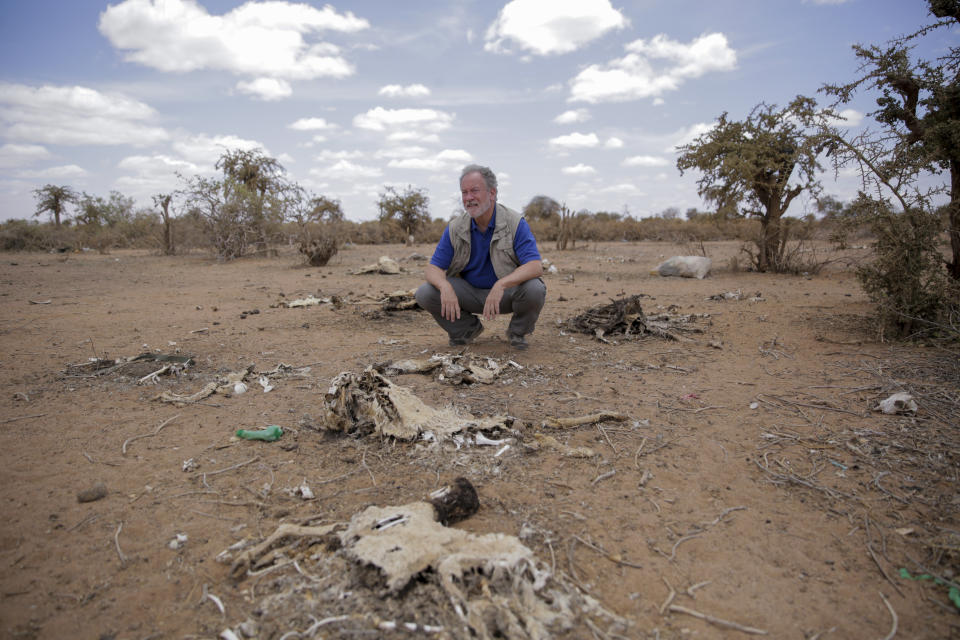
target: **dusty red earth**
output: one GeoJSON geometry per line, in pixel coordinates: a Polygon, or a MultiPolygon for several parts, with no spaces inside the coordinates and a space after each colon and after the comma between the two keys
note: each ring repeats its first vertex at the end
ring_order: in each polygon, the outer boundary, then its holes
{"type": "MultiPolygon", "coordinates": [[[[378,298],[421,283],[422,263],[408,257],[433,247],[361,246],[344,249],[324,268],[306,268],[294,253],[222,263],[202,255],[162,257],[139,252],[0,255],[0,505],[0,635],[7,638],[214,638],[248,620],[261,638],[294,638],[305,628],[258,618],[257,599],[271,578],[232,580],[217,555],[240,540],[262,540],[284,522],[345,521],[368,505],[397,505],[416,500],[464,474],[479,491],[480,512],[454,527],[473,532],[520,535],[546,565],[567,576],[627,624],[578,626],[567,637],[700,638],[747,638],[746,627],[779,638],[960,638],[960,619],[944,585],[900,578],[900,568],[952,581],[958,567],[957,353],[936,347],[882,343],[870,324],[871,307],[844,261],[807,276],[761,274],[731,269],[736,243],[707,245],[715,269],[704,280],[658,277],[650,270],[682,248],[666,243],[608,243],[561,252],[542,247],[559,272],[547,275],[548,301],[528,351],[515,353],[503,338],[507,320],[499,317],[468,351],[521,364],[492,385],[450,386],[422,374],[393,377],[431,406],[449,406],[477,415],[510,414],[525,424],[525,436],[547,432],[566,444],[594,449],[593,458],[574,458],[518,444],[495,460],[493,447],[458,452],[385,439],[323,433],[323,397],[335,375],[392,360],[449,352],[445,336],[423,311],[378,312],[378,298]],[[564,328],[561,322],[621,295],[641,294],[645,313],[699,314],[686,341],[610,339],[609,344],[564,328]],[[215,395],[180,407],[155,398],[164,391],[190,394],[231,371],[273,371],[280,362],[301,369],[299,375],[277,376],[269,394],[251,377],[244,395],[215,395]],[[178,376],[137,385],[158,363],[106,372],[71,366],[147,352],[190,355],[196,363],[178,376]],[[547,418],[580,416],[602,411],[624,412],[630,418],[558,430],[542,425],[547,418]],[[873,409],[878,401],[901,389],[914,392],[918,415],[885,415],[873,409]],[[276,443],[239,440],[233,431],[276,424],[286,431],[276,443]],[[399,259],[405,273],[349,275],[384,254],[399,259]],[[288,309],[280,303],[308,295],[341,297],[343,304],[288,309]],[[77,495],[102,482],[106,497],[82,503],[77,495]],[[292,490],[306,482],[316,497],[306,501],[292,490]],[[740,290],[740,300],[709,300],[710,296],[740,290]],[[170,548],[178,533],[188,536],[179,549],[170,548]]],[[[406,632],[384,632],[360,609],[347,622],[326,625],[312,637],[416,637],[406,632]]],[[[421,637],[460,637],[450,629],[421,637]]]]}

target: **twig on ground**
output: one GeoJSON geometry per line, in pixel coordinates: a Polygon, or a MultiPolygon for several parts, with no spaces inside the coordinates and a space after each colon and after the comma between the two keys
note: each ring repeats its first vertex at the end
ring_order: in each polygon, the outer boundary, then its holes
{"type": "Polygon", "coordinates": [[[690,586],[686,590],[687,595],[694,599],[695,599],[695,591],[712,583],[712,580],[707,580],[690,586]]]}
{"type": "Polygon", "coordinates": [[[606,411],[596,413],[582,416],[563,418],[546,418],[544,421],[544,426],[554,428],[566,428],[580,426],[587,424],[591,424],[607,420],[619,421],[622,422],[630,419],[630,417],[622,413],[606,411]]]}
{"type": "Polygon", "coordinates": [[[672,603],[676,595],[676,591],[675,590],[665,577],[661,576],[661,578],[668,588],[669,589],[669,593],[666,599],[660,607],[659,611],[662,616],[667,609],[672,603]]]}
{"type": "Polygon", "coordinates": [[[114,539],[115,543],[116,550],[118,554],[121,564],[121,566],[125,566],[127,558],[123,553],[120,547],[119,540],[119,536],[122,530],[123,522],[121,521],[115,533],[114,539]]]}
{"type": "Polygon", "coordinates": [[[86,524],[95,520],[99,517],[99,514],[92,514],[71,527],[66,531],[71,532],[86,524]]]}
{"type": "Polygon", "coordinates": [[[643,569],[642,565],[623,560],[615,556],[608,552],[600,546],[594,544],[583,539],[578,536],[574,535],[573,538],[582,544],[601,554],[607,559],[619,565],[639,569],[643,569]]]}
{"type": "Polygon", "coordinates": [[[733,512],[747,509],[747,506],[737,506],[724,509],[719,516],[709,523],[704,525],[704,529],[714,526],[722,521],[728,514],[733,512]]]}
{"type": "Polygon", "coordinates": [[[124,442],[121,448],[122,455],[126,456],[127,446],[132,442],[141,439],[155,436],[165,427],[180,416],[180,414],[178,414],[164,421],[157,427],[153,433],[140,435],[129,438],[124,442]]]}
{"type": "Polygon", "coordinates": [[[256,456],[248,460],[219,470],[208,472],[203,473],[203,477],[216,475],[228,472],[247,465],[260,460],[260,456],[256,456]]]}
{"type": "Polygon", "coordinates": [[[639,461],[638,460],[642,450],[646,443],[648,437],[643,437],[642,441],[635,454],[634,460],[636,468],[640,469],[639,461]]]}
{"type": "Polygon", "coordinates": [[[599,424],[597,424],[597,428],[603,436],[608,444],[611,448],[615,456],[618,454],[616,447],[613,444],[608,434],[604,428],[599,424]]]}
{"type": "Polygon", "coordinates": [[[346,473],[336,477],[324,480],[321,480],[311,484],[315,486],[327,484],[341,480],[348,477],[353,474],[358,470],[355,467],[354,469],[346,473]]]}
{"type": "Polygon", "coordinates": [[[599,475],[591,482],[592,487],[593,486],[604,480],[609,478],[616,474],[616,469],[607,472],[599,475]]]}
{"type": "Polygon", "coordinates": [[[903,597],[905,597],[898,585],[893,581],[879,561],[869,542],[866,545],[869,554],[883,576],[892,587],[903,597]]]}
{"type": "Polygon", "coordinates": [[[11,418],[0,421],[0,424],[6,424],[21,420],[37,418],[44,417],[49,414],[43,413],[45,414],[36,414],[11,418]]]}
{"type": "Polygon", "coordinates": [[[909,504],[909,500],[903,498],[891,492],[880,485],[880,479],[887,475],[890,475],[891,472],[887,471],[884,471],[877,474],[874,478],[873,483],[880,491],[889,496],[904,504],[909,504]]]}
{"type": "Polygon", "coordinates": [[[361,460],[361,464],[363,468],[367,471],[371,478],[374,488],[378,485],[375,477],[372,471],[366,463],[365,461],[366,449],[364,449],[361,460]]]}
{"type": "Polygon", "coordinates": [[[678,548],[680,544],[689,540],[698,538],[702,536],[702,533],[694,533],[682,537],[673,545],[671,553],[667,558],[668,560],[672,562],[675,560],[677,548],[678,548]]]}
{"type": "Polygon", "coordinates": [[[890,613],[892,618],[892,627],[889,633],[885,636],[883,640],[892,640],[896,635],[898,628],[898,617],[895,611],[886,597],[883,593],[878,591],[879,594],[890,613]]]}
{"type": "Polygon", "coordinates": [[[733,629],[746,633],[756,635],[766,635],[769,633],[765,630],[746,626],[733,622],[725,620],[678,605],[670,605],[669,612],[681,613],[695,617],[715,625],[733,629]]]}

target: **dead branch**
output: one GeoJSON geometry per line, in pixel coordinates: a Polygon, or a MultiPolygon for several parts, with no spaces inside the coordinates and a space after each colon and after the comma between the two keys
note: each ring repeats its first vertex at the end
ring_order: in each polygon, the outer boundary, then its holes
{"type": "Polygon", "coordinates": [[[43,413],[45,414],[37,414],[25,416],[21,416],[7,419],[0,421],[0,424],[6,424],[21,420],[32,419],[37,418],[44,417],[49,414],[43,413]]]}
{"type": "Polygon", "coordinates": [[[610,471],[599,475],[591,482],[592,486],[602,481],[611,477],[616,474],[616,470],[614,469],[610,471]]]}
{"type": "Polygon", "coordinates": [[[660,607],[659,610],[660,614],[663,615],[667,609],[672,603],[676,595],[676,591],[675,590],[665,577],[661,576],[661,578],[668,588],[669,589],[669,593],[666,599],[660,607]]]}
{"type": "Polygon", "coordinates": [[[678,605],[669,605],[669,611],[671,612],[687,614],[715,625],[736,630],[753,635],[766,635],[769,633],[765,630],[746,626],[733,622],[725,620],[678,605]]]}
{"type": "Polygon", "coordinates": [[[883,601],[890,613],[892,618],[892,627],[889,633],[885,636],[883,640],[892,640],[896,635],[898,627],[898,616],[888,600],[882,592],[878,592],[883,601]]]}
{"type": "Polygon", "coordinates": [[[115,533],[114,539],[115,543],[116,550],[118,554],[121,564],[121,566],[125,566],[127,558],[123,553],[120,547],[119,540],[119,536],[122,530],[123,522],[121,521],[115,533]]]}
{"type": "Polygon", "coordinates": [[[630,417],[621,413],[609,411],[603,411],[597,413],[574,417],[564,418],[548,418],[543,422],[544,426],[554,428],[568,428],[601,422],[607,420],[617,421],[621,422],[629,420],[630,417]]]}
{"type": "Polygon", "coordinates": [[[178,414],[164,421],[157,427],[153,433],[140,435],[129,438],[124,442],[121,449],[122,455],[126,455],[127,446],[132,442],[141,439],[155,436],[165,427],[180,416],[180,414],[178,414]]]}
{"type": "Polygon", "coordinates": [[[643,569],[642,565],[624,560],[615,555],[611,554],[600,546],[587,541],[575,535],[572,537],[577,541],[600,554],[607,559],[619,565],[639,569],[643,569]]]}

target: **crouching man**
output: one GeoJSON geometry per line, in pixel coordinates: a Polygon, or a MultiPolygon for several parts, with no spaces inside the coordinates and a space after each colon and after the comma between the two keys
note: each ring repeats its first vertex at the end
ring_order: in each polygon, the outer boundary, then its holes
{"type": "Polygon", "coordinates": [[[541,257],[529,226],[521,215],[497,202],[497,178],[489,168],[470,164],[462,170],[460,181],[462,201],[465,212],[448,224],[425,271],[426,282],[416,292],[416,300],[448,334],[450,346],[468,345],[484,331],[479,315],[489,321],[501,313],[512,313],[507,332],[508,343],[515,349],[527,349],[526,335],[532,333],[545,301],[546,287],[541,278],[543,271],[541,257]]]}

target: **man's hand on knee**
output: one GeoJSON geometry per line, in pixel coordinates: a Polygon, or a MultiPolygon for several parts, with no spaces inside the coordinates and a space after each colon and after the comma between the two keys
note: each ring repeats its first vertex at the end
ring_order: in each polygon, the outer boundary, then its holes
{"type": "Polygon", "coordinates": [[[441,313],[442,317],[451,322],[458,320],[461,312],[458,298],[452,286],[448,285],[445,287],[441,288],[441,313]]]}

